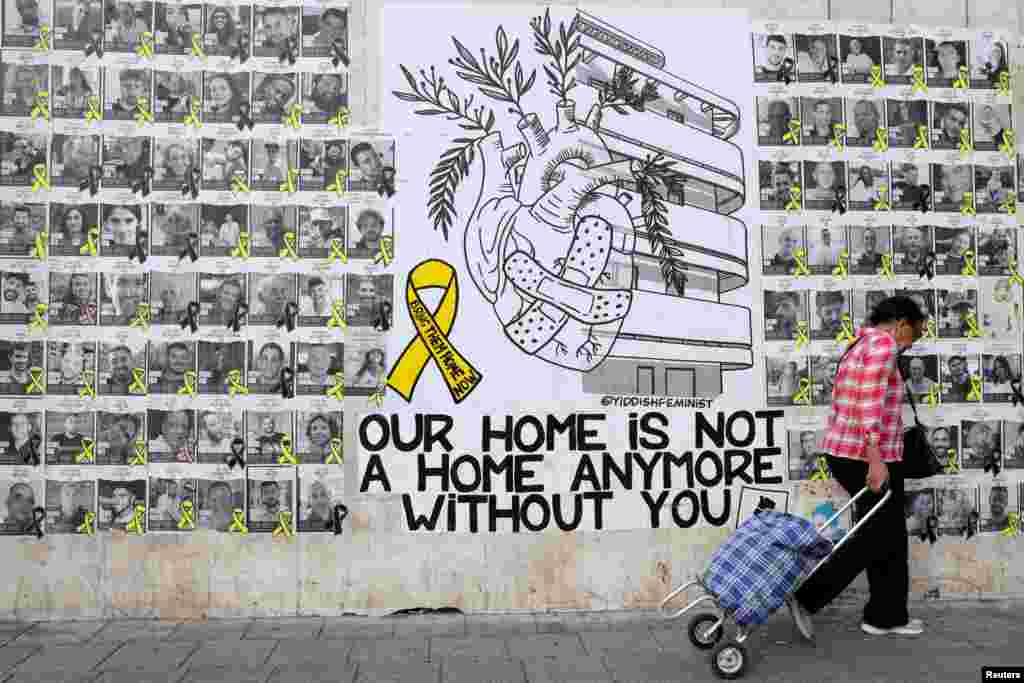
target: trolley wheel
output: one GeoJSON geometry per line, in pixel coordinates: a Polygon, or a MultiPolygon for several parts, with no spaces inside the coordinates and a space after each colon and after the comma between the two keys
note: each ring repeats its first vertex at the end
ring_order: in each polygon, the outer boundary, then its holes
{"type": "Polygon", "coordinates": [[[745,674],[748,662],[748,654],[746,648],[741,644],[730,640],[716,646],[711,656],[711,664],[713,672],[720,678],[729,680],[738,679],[745,674]]]}
{"type": "Polygon", "coordinates": [[[717,615],[710,613],[698,614],[691,618],[688,625],[688,633],[691,643],[696,647],[703,650],[710,650],[718,643],[722,636],[724,630],[721,625],[712,632],[709,628],[716,623],[719,619],[717,615]]]}

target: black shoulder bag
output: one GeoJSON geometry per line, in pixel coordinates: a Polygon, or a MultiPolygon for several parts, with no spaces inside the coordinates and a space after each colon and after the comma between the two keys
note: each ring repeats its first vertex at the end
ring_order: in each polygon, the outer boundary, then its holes
{"type": "MultiPolygon", "coordinates": [[[[904,385],[904,390],[911,406],[914,417],[914,425],[904,431],[902,462],[898,464],[898,468],[904,479],[923,479],[942,473],[945,469],[928,440],[926,430],[919,420],[915,401],[912,393],[904,385]]],[[[858,337],[846,350],[837,364],[837,376],[838,369],[848,353],[864,337],[858,337]]],[[[897,358],[897,368],[900,374],[901,381],[905,382],[902,366],[897,358]]]]}

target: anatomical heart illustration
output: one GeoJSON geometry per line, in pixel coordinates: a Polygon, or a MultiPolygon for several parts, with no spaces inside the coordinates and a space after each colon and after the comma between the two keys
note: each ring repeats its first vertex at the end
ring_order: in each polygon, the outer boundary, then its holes
{"type": "Polygon", "coordinates": [[[475,51],[456,36],[445,74],[436,66],[400,66],[408,87],[392,94],[461,134],[450,139],[430,175],[428,213],[436,231],[463,239],[464,262],[477,291],[488,301],[508,340],[523,353],[583,374],[587,393],[615,393],[712,396],[722,393],[721,372],[752,367],[750,310],[721,302],[721,296],[748,283],[746,226],[732,215],[744,205],[743,152],[729,140],[739,129],[739,108],[728,100],[666,71],[663,52],[581,10],[568,21],[553,21],[549,10],[531,19],[522,39],[497,25],[492,46],[475,51]],[[495,116],[512,117],[520,139],[504,139],[495,116]],[[548,111],[526,110],[544,87],[550,95],[548,111]]]}

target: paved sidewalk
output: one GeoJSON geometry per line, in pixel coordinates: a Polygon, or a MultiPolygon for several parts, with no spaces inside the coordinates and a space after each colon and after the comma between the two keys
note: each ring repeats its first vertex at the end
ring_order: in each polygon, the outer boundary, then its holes
{"type": "MultiPolygon", "coordinates": [[[[154,621],[0,623],[0,682],[5,683],[336,683],[429,683],[680,682],[713,680],[707,653],[694,649],[685,633],[686,622],[662,622],[650,611],[584,613],[543,613],[508,616],[424,615],[375,618],[364,617],[290,618],[175,623],[154,621]]],[[[782,683],[864,681],[952,682],[979,681],[982,665],[1024,665],[1024,624],[1019,605],[930,603],[913,606],[912,613],[925,619],[928,629],[925,637],[879,638],[861,634],[856,611],[846,608],[816,617],[817,644],[802,642],[784,609],[748,640],[750,659],[746,680],[782,683]]]]}

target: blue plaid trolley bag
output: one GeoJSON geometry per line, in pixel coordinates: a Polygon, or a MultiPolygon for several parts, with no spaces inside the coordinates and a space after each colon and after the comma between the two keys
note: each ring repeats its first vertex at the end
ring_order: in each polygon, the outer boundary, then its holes
{"type": "Polygon", "coordinates": [[[702,575],[672,591],[660,605],[661,616],[670,619],[677,619],[704,602],[712,603],[715,611],[697,612],[688,624],[689,639],[698,648],[711,651],[711,668],[722,679],[737,679],[745,674],[749,658],[744,643],[754,630],[768,619],[803,582],[807,580],[888,501],[892,494],[888,490],[880,501],[836,544],[822,534],[869,489],[865,487],[828,520],[819,531],[810,521],[797,516],[766,510],[759,510],[741,525],[713,555],[708,567],[702,575]],[[699,586],[705,594],[674,613],[665,610],[670,602],[693,586],[699,586]],[[736,624],[735,635],[722,641],[727,620],[736,624]]]}

